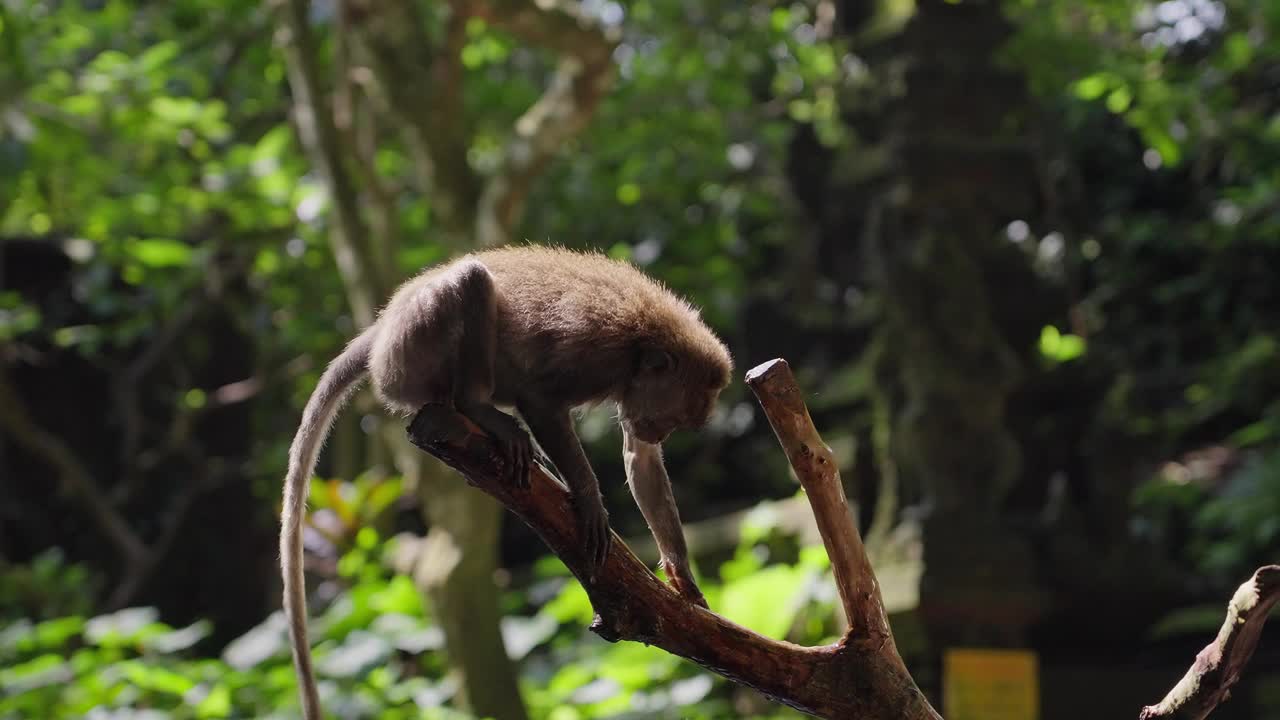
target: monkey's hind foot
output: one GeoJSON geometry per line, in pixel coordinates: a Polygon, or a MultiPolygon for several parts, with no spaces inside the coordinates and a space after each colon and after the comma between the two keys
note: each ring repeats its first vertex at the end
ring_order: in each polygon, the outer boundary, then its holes
{"type": "Polygon", "coordinates": [[[461,408],[462,413],[493,437],[504,458],[509,481],[514,487],[522,489],[529,487],[529,476],[534,454],[534,446],[528,434],[516,419],[488,404],[476,404],[461,408]]]}
{"type": "Polygon", "coordinates": [[[661,565],[673,588],[683,597],[692,604],[709,609],[708,603],[696,583],[691,570],[687,565],[682,568],[673,563],[663,560],[661,565]]]}

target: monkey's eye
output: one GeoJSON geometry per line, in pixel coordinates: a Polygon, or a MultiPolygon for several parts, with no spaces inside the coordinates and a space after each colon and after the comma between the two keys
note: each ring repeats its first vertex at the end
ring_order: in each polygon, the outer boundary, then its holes
{"type": "Polygon", "coordinates": [[[670,353],[660,349],[647,349],[642,351],[640,356],[639,365],[641,372],[653,374],[659,374],[667,372],[674,368],[675,363],[674,358],[670,353]]]}

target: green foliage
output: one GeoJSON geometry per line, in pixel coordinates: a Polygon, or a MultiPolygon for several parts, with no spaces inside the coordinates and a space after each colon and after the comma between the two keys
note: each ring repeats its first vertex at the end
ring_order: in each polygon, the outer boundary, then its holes
{"type": "MultiPolygon", "coordinates": [[[[297,712],[296,690],[283,617],[278,613],[227,646],[217,658],[203,657],[199,650],[211,627],[203,621],[178,629],[158,621],[154,608],[134,608],[96,617],[74,614],[38,622],[21,618],[0,632],[0,720],[81,718],[91,709],[129,710],[159,719],[284,718],[297,712]]],[[[542,606],[530,606],[521,592],[511,599],[523,610],[503,622],[509,652],[523,663],[522,683],[534,718],[552,720],[603,718],[638,712],[653,718],[735,718],[731,697],[735,687],[662,650],[637,643],[605,644],[584,630],[592,615],[585,593],[553,557],[541,562],[543,581],[559,587],[542,606]]],[[[321,693],[331,711],[348,718],[463,718],[446,707],[454,692],[440,655],[444,634],[433,624],[409,578],[390,574],[380,559],[395,550],[366,527],[353,550],[340,560],[343,589],[310,623],[321,693]]],[[[749,533],[724,573],[735,578],[721,585],[709,580],[704,587],[712,603],[753,630],[803,643],[818,643],[833,631],[834,617],[822,548],[803,548],[796,564],[763,564],[766,538],[749,533]]],[[[794,718],[796,713],[779,709],[760,718],[794,718]]]]}
{"type": "Polygon", "coordinates": [[[742,235],[744,226],[768,227],[789,219],[794,210],[777,180],[795,122],[812,125],[823,140],[834,145],[843,139],[844,127],[837,113],[836,94],[843,79],[839,64],[840,45],[813,37],[814,8],[804,3],[772,8],[724,1],[692,4],[671,0],[644,0],[627,5],[623,43],[615,53],[620,73],[615,87],[582,137],[580,150],[553,167],[531,201],[524,235],[532,239],[607,248],[611,255],[637,262],[701,304],[712,323],[724,326],[748,294],[746,271],[768,242],[782,245],[794,239],[782,233],[757,233],[749,244],[742,235]],[[609,212],[573,213],[578,207],[607,208],[609,212]]]}
{"type": "MultiPolygon", "coordinates": [[[[1137,490],[1132,525],[1139,536],[1165,549],[1192,574],[1232,587],[1258,563],[1274,561],[1265,550],[1275,539],[1276,453],[1280,451],[1280,379],[1274,322],[1280,311],[1274,268],[1280,257],[1280,224],[1275,205],[1280,136],[1275,130],[1275,97],[1262,89],[1280,61],[1280,14],[1246,0],[1218,2],[1012,2],[1007,8],[1019,29],[1005,56],[1024,70],[1041,97],[1060,112],[1065,148],[1062,158],[1087,186],[1076,200],[1081,208],[1066,224],[1081,236],[1060,267],[1083,291],[1076,318],[1088,333],[1087,354],[1078,361],[1114,373],[1103,419],[1109,435],[1142,439],[1130,452],[1146,452],[1160,462],[1205,448],[1241,457],[1240,463],[1212,477],[1190,477],[1180,464],[1137,490]],[[1116,133],[1116,119],[1131,133],[1116,133]]],[[[1042,356],[1080,355],[1086,346],[1047,326],[1039,339],[1042,356]]]]}
{"type": "Polygon", "coordinates": [[[61,550],[52,548],[37,555],[29,564],[13,566],[0,564],[0,619],[51,620],[59,616],[88,614],[92,607],[92,595],[85,590],[91,586],[91,576],[87,568],[81,565],[67,563],[61,550]]]}
{"type": "MultiPolygon", "coordinates": [[[[150,541],[177,475],[165,441],[182,457],[219,444],[198,422],[228,404],[227,384],[253,385],[252,450],[236,458],[208,448],[210,467],[230,467],[257,485],[259,503],[274,501],[296,415],[327,361],[355,329],[330,247],[330,198],[294,136],[291,98],[270,15],[257,0],[81,3],[13,0],[0,4],[0,236],[57,242],[74,262],[65,297],[49,299],[0,289],[0,338],[7,361],[54,367],[71,356],[117,380],[140,357],[163,358],[165,369],[138,377],[135,408],[150,422],[132,456],[155,473],[141,494],[160,503],[117,502],[150,541]],[[249,346],[233,378],[221,376],[224,349],[178,320],[217,310],[249,346]]],[[[1062,410],[1107,439],[1139,439],[1122,452],[1161,460],[1212,443],[1245,452],[1240,467],[1214,483],[1154,480],[1137,493],[1134,531],[1214,582],[1233,583],[1280,542],[1280,338],[1276,267],[1280,267],[1280,122],[1272,86],[1280,58],[1280,15],[1273,3],[1010,0],[1004,4],[1016,33],[1002,55],[1037,92],[1036,105],[1008,129],[1008,146],[1043,168],[1045,210],[1025,223],[1066,240],[1036,256],[1043,282],[1071,297],[1055,318],[1032,317],[1023,347],[1044,373],[1096,372],[1108,379],[1104,409],[1047,406],[1031,426],[1062,410]],[[1222,15],[1186,23],[1194,5],[1222,15]]],[[[847,264],[875,216],[825,175],[877,177],[904,137],[878,105],[902,101],[905,59],[892,36],[912,19],[914,2],[881,2],[856,38],[822,37],[819,3],[639,0],[608,9],[622,14],[616,81],[590,125],[545,169],[516,238],[594,248],[636,262],[697,301],[745,359],[813,344],[811,368],[796,364],[831,442],[852,456],[872,431],[870,413],[900,413],[897,370],[861,362],[866,319],[882,312],[859,273],[827,273],[829,260],[847,264]],[[811,237],[837,226],[849,231],[825,246],[811,237]],[[798,199],[808,182],[826,191],[798,199]],[[884,407],[865,409],[879,391],[884,407]]],[[[0,719],[83,717],[90,706],[129,708],[146,717],[284,717],[296,710],[294,686],[278,615],[210,658],[206,624],[169,628],[147,609],[94,617],[101,577],[50,552],[0,572],[0,719]]],[[[454,692],[439,652],[441,638],[410,579],[390,576],[385,559],[403,484],[371,472],[352,481],[315,480],[310,491],[311,525],[336,569],[313,633],[329,704],[351,717],[441,717],[454,692]]],[[[736,717],[733,688],[652,647],[604,644],[582,631],[592,614],[585,594],[554,559],[543,559],[532,587],[517,587],[503,603],[513,611],[503,629],[535,717],[558,720],[638,714],[648,717],[736,717]]],[[[823,554],[752,525],[731,558],[703,581],[712,606],[756,631],[801,642],[821,642],[834,632],[823,554]]],[[[459,124],[473,129],[464,157],[483,178],[495,171],[514,122],[539,96],[554,58],[474,17],[459,48],[465,93],[459,124]]],[[[733,387],[726,395],[723,434],[673,438],[667,449],[682,478],[682,506],[704,514],[787,490],[773,441],[733,387]],[[725,459],[779,470],[744,491],[725,459]],[[719,497],[728,477],[739,496],[719,497]]],[[[377,137],[341,138],[369,156],[358,182],[386,192],[360,211],[402,241],[386,264],[405,274],[447,257],[425,172],[389,114],[376,107],[362,128],[377,137]]],[[[337,78],[334,17],[313,3],[323,82],[337,78]]],[[[598,430],[591,450],[602,477],[616,475],[616,435],[598,430]]],[[[1050,433],[1052,444],[1025,448],[1028,459],[1097,450],[1050,433]]],[[[106,451],[104,482],[135,485],[143,470],[116,467],[106,451]]],[[[882,462],[897,442],[886,419],[874,431],[882,462]]],[[[114,406],[101,413],[113,433],[131,417],[114,406]]],[[[442,4],[426,4],[431,33],[443,31],[442,4]]],[[[973,147],[977,167],[1008,148],[973,147]]],[[[876,201],[911,202],[873,186],[876,201]]]]}
{"type": "Polygon", "coordinates": [[[1280,450],[1246,454],[1240,468],[1231,473],[1223,487],[1211,490],[1198,482],[1187,482],[1180,467],[1168,470],[1139,489],[1134,497],[1141,514],[1140,533],[1152,542],[1165,548],[1197,574],[1214,582],[1226,585],[1237,583],[1254,568],[1274,561],[1274,550],[1280,540],[1280,450]]]}

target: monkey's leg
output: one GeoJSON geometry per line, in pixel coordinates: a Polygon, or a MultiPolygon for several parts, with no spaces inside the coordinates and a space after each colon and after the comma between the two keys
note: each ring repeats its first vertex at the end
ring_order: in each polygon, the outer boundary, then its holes
{"type": "Polygon", "coordinates": [[[457,409],[494,437],[508,462],[509,480],[517,487],[528,487],[533,447],[528,435],[516,419],[496,408],[492,403],[497,340],[497,297],[491,275],[481,262],[464,260],[457,264],[452,284],[456,291],[461,321],[457,363],[455,367],[454,400],[457,409]]]}
{"type": "Polygon", "coordinates": [[[661,563],[672,584],[681,595],[694,604],[704,607],[709,607],[696,583],[689,565],[687,548],[678,511],[667,472],[663,463],[660,446],[643,442],[624,431],[623,446],[625,470],[632,493],[654,537],[661,556],[661,563]]]}
{"type": "Polygon", "coordinates": [[[568,409],[548,409],[526,401],[520,404],[519,411],[529,425],[539,445],[543,448],[562,475],[572,495],[575,516],[584,552],[593,569],[591,579],[594,579],[594,570],[599,569],[606,559],[611,540],[607,511],[604,506],[597,479],[573,427],[568,409]]]}

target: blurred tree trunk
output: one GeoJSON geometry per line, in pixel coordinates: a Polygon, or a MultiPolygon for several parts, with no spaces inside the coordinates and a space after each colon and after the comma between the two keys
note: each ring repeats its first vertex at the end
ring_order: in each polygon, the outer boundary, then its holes
{"type": "Polygon", "coordinates": [[[1011,32],[998,3],[950,3],[943,0],[921,0],[894,42],[902,70],[903,91],[886,106],[893,178],[867,223],[866,244],[885,311],[877,337],[896,370],[901,396],[892,408],[892,454],[903,481],[918,488],[926,510],[922,613],[934,642],[1016,643],[1041,608],[1033,583],[1033,561],[1026,537],[1011,530],[1001,512],[1020,471],[1019,447],[1007,425],[1006,406],[1024,371],[1025,349],[1014,344],[998,320],[998,306],[1010,285],[1021,285],[1030,269],[1004,235],[1006,224],[1036,210],[1036,173],[1024,119],[1014,113],[1029,104],[1023,78],[997,65],[995,56],[1011,32]]]}
{"type": "Polygon", "coordinates": [[[1019,444],[1009,426],[1008,403],[1030,369],[1035,337],[1046,315],[1035,294],[1040,284],[1023,250],[1006,239],[1005,229],[1015,218],[1033,222],[1040,201],[1035,148],[1022,116],[1030,102],[1022,77],[998,64],[996,57],[1011,31],[998,3],[951,3],[944,0],[862,3],[837,1],[835,30],[849,42],[868,77],[852,84],[840,104],[849,139],[836,152],[822,145],[813,129],[801,126],[789,151],[788,170],[792,188],[818,226],[817,270],[842,287],[865,283],[876,320],[864,357],[874,380],[872,442],[881,479],[869,542],[885,535],[898,506],[915,506],[923,523],[925,564],[920,612],[936,648],[956,642],[1015,643],[1043,609],[1043,596],[1034,585],[1029,536],[1008,521],[1008,499],[1023,470],[1019,444]]]}
{"type": "MultiPolygon", "coordinates": [[[[335,22],[337,107],[330,109],[320,76],[317,44],[311,36],[305,0],[278,0],[298,132],[312,163],[331,193],[334,252],[359,326],[373,321],[373,311],[402,279],[394,270],[399,244],[392,207],[371,160],[338,126],[350,123],[359,107],[348,83],[357,67],[369,81],[358,100],[371,101],[402,130],[423,192],[431,199],[435,236],[453,251],[505,243],[520,219],[530,186],[567,139],[586,125],[612,78],[612,37],[579,13],[576,4],[507,3],[496,6],[459,0],[451,3],[440,42],[429,36],[426,21],[413,1],[348,0],[337,4],[335,22]],[[460,58],[468,21],[479,17],[527,41],[552,49],[563,56],[541,99],[516,122],[501,169],[488,178],[477,175],[466,159],[471,140],[463,110],[463,71],[460,58]]],[[[502,642],[495,574],[502,509],[490,497],[468,488],[459,476],[408,445],[399,423],[388,423],[384,434],[398,467],[411,487],[416,487],[430,530],[412,574],[440,618],[461,695],[459,703],[479,715],[511,720],[527,718],[518,690],[516,673],[502,642]]]]}

